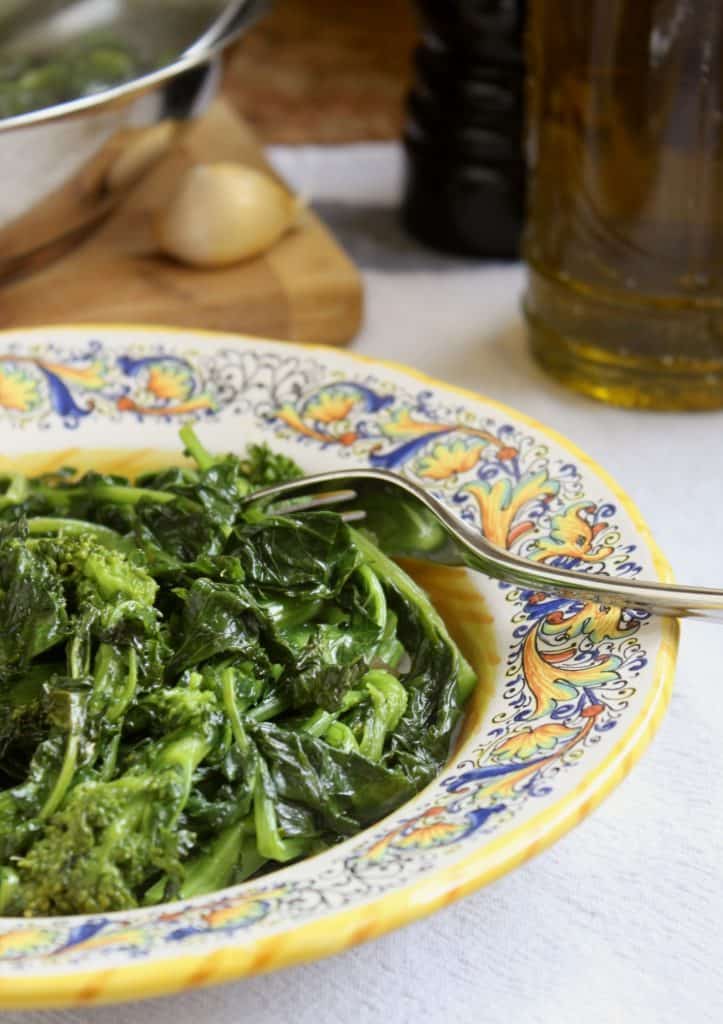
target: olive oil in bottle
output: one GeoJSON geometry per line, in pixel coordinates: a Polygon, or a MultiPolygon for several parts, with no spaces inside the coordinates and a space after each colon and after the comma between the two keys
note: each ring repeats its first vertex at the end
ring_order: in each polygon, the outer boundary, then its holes
{"type": "Polygon", "coordinates": [[[528,98],[527,122],[528,220],[523,249],[530,270],[525,305],[533,352],[541,364],[561,381],[598,398],[625,405],[653,408],[703,409],[723,406],[723,2],[710,0],[531,0],[527,30],[528,98]]]}

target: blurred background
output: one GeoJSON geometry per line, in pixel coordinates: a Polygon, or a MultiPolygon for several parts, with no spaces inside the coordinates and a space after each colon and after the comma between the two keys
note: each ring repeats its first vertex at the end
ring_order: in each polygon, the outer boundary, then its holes
{"type": "Polygon", "coordinates": [[[277,4],[238,45],[231,57],[224,82],[227,97],[267,143],[342,143],[399,138],[404,120],[403,102],[411,80],[411,54],[418,35],[418,21],[411,0],[367,0],[359,4],[341,4],[335,0],[286,0],[277,4]]]}

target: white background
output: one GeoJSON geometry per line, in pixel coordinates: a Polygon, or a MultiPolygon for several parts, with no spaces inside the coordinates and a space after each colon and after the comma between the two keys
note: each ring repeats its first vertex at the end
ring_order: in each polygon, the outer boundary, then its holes
{"type": "MultiPolygon", "coordinates": [[[[94,1010],[2,1015],[4,1024],[91,1021],[95,1024],[276,1024],[347,1024],[429,1022],[531,1024],[719,1024],[723,1014],[723,627],[684,623],[672,708],[650,749],[622,786],[583,824],[533,862],[434,917],[326,961],[183,996],[94,1010]]],[[[723,414],[658,414],[629,412],[599,405],[567,392],[543,376],[528,356],[518,303],[525,279],[521,267],[466,263],[437,256],[411,242],[398,227],[396,209],[400,186],[400,154],[392,145],[276,150],[276,165],[294,185],[314,201],[363,270],[367,289],[366,325],[353,347],[361,353],[395,359],[517,407],[571,438],[613,474],[641,509],[681,582],[723,586],[723,414]]]]}

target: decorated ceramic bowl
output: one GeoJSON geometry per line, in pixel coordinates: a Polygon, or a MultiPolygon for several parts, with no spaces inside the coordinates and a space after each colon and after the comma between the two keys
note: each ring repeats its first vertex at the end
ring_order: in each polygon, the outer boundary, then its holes
{"type": "MultiPolygon", "coordinates": [[[[204,898],[123,913],[62,918],[0,919],[0,1005],[4,1008],[94,1003],[190,989],[334,953],[431,912],[519,865],[575,825],[622,779],[651,738],[669,698],[677,643],[676,623],[524,591],[460,570],[417,567],[416,571],[479,674],[479,684],[456,747],[439,778],[409,803],[371,828],[319,856],[204,898]]],[[[488,399],[434,381],[402,367],[331,350],[191,331],[135,327],[79,327],[7,332],[0,336],[0,471],[14,465],[35,472],[70,463],[134,474],[177,456],[179,425],[192,418],[208,447],[234,449],[261,439],[293,456],[308,472],[368,465],[392,469],[430,487],[462,520],[483,530],[489,539],[533,560],[571,567],[582,572],[669,579],[668,567],[632,503],[600,468],[565,439],[523,415],[488,399]]]]}

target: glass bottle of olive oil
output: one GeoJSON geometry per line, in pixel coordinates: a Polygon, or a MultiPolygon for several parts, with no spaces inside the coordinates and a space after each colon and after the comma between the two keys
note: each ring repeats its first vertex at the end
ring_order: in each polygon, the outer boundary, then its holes
{"type": "Polygon", "coordinates": [[[527,156],[529,171],[528,225],[524,245],[529,274],[525,305],[533,352],[541,364],[559,380],[600,399],[631,406],[674,409],[723,407],[723,1],[715,0],[532,0],[527,34],[528,108],[527,156]]]}

